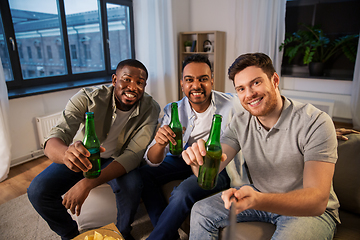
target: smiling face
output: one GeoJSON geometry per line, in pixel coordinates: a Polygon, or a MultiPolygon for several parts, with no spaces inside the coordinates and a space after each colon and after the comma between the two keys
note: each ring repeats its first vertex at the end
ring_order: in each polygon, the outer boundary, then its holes
{"type": "Polygon", "coordinates": [[[242,106],[254,116],[260,117],[265,117],[279,114],[276,112],[280,109],[281,112],[281,97],[279,93],[277,88],[279,83],[279,78],[276,73],[269,79],[262,69],[255,66],[249,66],[235,75],[234,80],[235,89],[242,105],[242,106]]]}
{"type": "Polygon", "coordinates": [[[131,109],[143,96],[146,84],[146,72],[140,68],[129,66],[124,66],[123,68],[117,69],[116,74],[112,74],[112,83],[115,88],[115,94],[116,104],[117,108],[123,111],[127,111],[131,109]]]}
{"type": "Polygon", "coordinates": [[[183,72],[183,77],[180,83],[181,83],[182,90],[189,100],[190,104],[195,111],[199,112],[203,112],[207,109],[210,104],[211,98],[211,92],[213,84],[213,80],[210,67],[206,63],[200,62],[191,62],[184,67],[183,72]]]}

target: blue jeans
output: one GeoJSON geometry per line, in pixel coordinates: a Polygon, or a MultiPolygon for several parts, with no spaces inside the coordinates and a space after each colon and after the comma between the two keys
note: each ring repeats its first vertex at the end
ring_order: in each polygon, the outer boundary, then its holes
{"type": "Polygon", "coordinates": [[[197,178],[193,173],[190,166],[185,163],[182,158],[168,155],[158,167],[152,167],[147,165],[140,168],[139,171],[143,180],[143,185],[142,198],[154,228],[148,239],[163,240],[178,239],[178,229],[190,213],[192,207],[195,202],[206,197],[229,187],[230,181],[225,169],[219,175],[217,185],[213,190],[203,190],[197,183],[197,178]],[[180,185],[173,190],[168,204],[163,194],[161,186],[173,180],[183,180],[180,185]]]}
{"type": "MultiPolygon", "coordinates": [[[[62,195],[64,194],[79,181],[84,178],[82,172],[74,172],[68,169],[65,165],[53,163],[33,179],[28,189],[28,198],[35,209],[48,224],[50,228],[64,239],[69,239],[73,238],[79,234],[77,223],[71,217],[68,213],[66,208],[62,204],[62,195]]],[[[130,233],[131,227],[139,202],[134,205],[134,199],[140,199],[142,183],[138,171],[130,171],[130,172],[118,178],[112,180],[108,182],[112,189],[116,197],[117,210],[117,227],[123,235],[125,239],[130,233]]],[[[102,169],[114,160],[110,158],[108,159],[102,159],[102,169]]]]}
{"type": "MultiPolygon", "coordinates": [[[[305,239],[313,240],[324,239],[332,240],[336,226],[336,224],[332,217],[326,212],[320,216],[312,217],[294,217],[275,214],[268,212],[249,209],[242,212],[237,215],[237,222],[251,222],[253,221],[268,222],[276,225],[276,230],[272,237],[272,240],[305,239]]],[[[190,240],[195,240],[218,239],[219,235],[219,229],[229,225],[229,210],[225,209],[223,200],[221,198],[221,193],[220,193],[197,202],[194,206],[191,212],[191,219],[190,240]]]]}

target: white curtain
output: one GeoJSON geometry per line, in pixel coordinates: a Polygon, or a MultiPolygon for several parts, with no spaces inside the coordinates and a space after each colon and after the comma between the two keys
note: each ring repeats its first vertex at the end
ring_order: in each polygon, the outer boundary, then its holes
{"type": "Polygon", "coordinates": [[[230,29],[235,33],[234,40],[227,49],[236,51],[228,51],[227,54],[235,59],[240,55],[245,53],[262,52],[268,55],[272,60],[277,73],[280,75],[281,71],[282,53],[279,52],[279,47],[285,36],[285,22],[286,0],[232,0],[231,4],[228,5],[234,8],[228,12],[232,12],[230,19],[230,29]]]}
{"type": "Polygon", "coordinates": [[[0,182],[6,179],[8,175],[10,166],[10,160],[11,142],[9,130],[9,105],[7,88],[5,78],[3,67],[1,61],[0,57],[0,157],[0,182]]]}
{"type": "Polygon", "coordinates": [[[162,109],[167,103],[178,100],[178,82],[176,62],[177,56],[176,34],[173,29],[172,8],[172,1],[166,0],[134,0],[134,14],[136,58],[145,64],[149,72],[149,77],[146,88],[146,92],[150,94],[160,105],[162,109]]]}
{"type": "Polygon", "coordinates": [[[354,73],[352,86],[351,103],[350,105],[351,109],[353,125],[354,130],[355,129],[360,130],[360,37],[358,47],[354,73]]]}

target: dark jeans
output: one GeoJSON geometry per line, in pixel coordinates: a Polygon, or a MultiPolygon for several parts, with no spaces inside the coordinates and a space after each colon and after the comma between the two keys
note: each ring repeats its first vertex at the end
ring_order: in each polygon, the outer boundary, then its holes
{"type": "Polygon", "coordinates": [[[191,167],[186,164],[181,157],[167,156],[158,167],[152,167],[147,165],[140,168],[139,171],[143,180],[143,185],[142,198],[154,228],[148,239],[161,240],[159,239],[169,240],[178,238],[178,229],[190,213],[191,209],[195,202],[219,191],[229,188],[230,180],[225,169],[219,174],[217,185],[213,190],[204,190],[197,185],[197,178],[192,172],[191,167]],[[173,180],[182,180],[185,179],[181,184],[172,191],[168,204],[163,194],[161,186],[173,180]]]}
{"type": "MultiPolygon", "coordinates": [[[[82,172],[77,173],[70,170],[63,164],[53,163],[33,179],[28,189],[28,197],[34,208],[48,224],[50,228],[64,239],[69,239],[73,238],[79,234],[77,224],[68,213],[66,208],[62,204],[62,195],[66,193],[70,188],[83,178],[82,172]]],[[[142,183],[138,171],[130,171],[130,172],[118,178],[112,180],[108,182],[112,189],[116,197],[117,210],[117,227],[125,238],[130,234],[132,224],[139,202],[134,204],[134,200],[140,199],[142,183]]],[[[110,158],[108,159],[102,159],[102,169],[114,160],[110,158]]]]}

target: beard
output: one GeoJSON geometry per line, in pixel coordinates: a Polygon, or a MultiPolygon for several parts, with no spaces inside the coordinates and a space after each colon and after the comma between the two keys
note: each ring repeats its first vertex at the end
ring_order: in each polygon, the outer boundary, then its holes
{"type": "MultiPolygon", "coordinates": [[[[250,114],[254,115],[252,116],[261,117],[266,116],[273,112],[276,108],[278,103],[277,102],[276,92],[274,88],[272,88],[272,89],[264,94],[261,98],[261,105],[257,107],[252,107],[247,103],[253,99],[250,99],[244,103],[242,101],[242,105],[246,111],[247,110],[250,114]]],[[[259,96],[255,97],[258,98],[259,96]]]]}
{"type": "Polygon", "coordinates": [[[192,89],[194,90],[190,90],[187,97],[188,97],[189,101],[194,104],[201,104],[207,101],[208,100],[208,96],[207,92],[203,89],[192,89]],[[202,92],[201,97],[195,97],[194,95],[190,95],[194,92],[202,92]]]}

